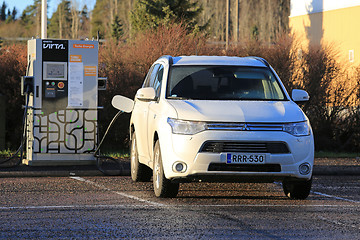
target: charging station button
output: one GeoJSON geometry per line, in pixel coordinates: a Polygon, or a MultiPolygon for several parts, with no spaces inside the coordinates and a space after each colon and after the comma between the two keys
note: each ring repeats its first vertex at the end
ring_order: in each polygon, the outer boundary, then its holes
{"type": "Polygon", "coordinates": [[[64,83],[63,82],[59,82],[58,84],[58,88],[61,89],[65,88],[64,87],[64,83]]]}
{"type": "Polygon", "coordinates": [[[45,98],[55,98],[56,96],[55,88],[49,87],[48,86],[45,90],[45,98]]]}

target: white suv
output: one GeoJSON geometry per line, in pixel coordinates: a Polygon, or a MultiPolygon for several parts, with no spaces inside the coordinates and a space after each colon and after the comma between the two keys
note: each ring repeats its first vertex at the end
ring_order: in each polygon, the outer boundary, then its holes
{"type": "Polygon", "coordinates": [[[163,56],[152,65],[141,88],[136,95],[130,123],[131,143],[131,176],[134,181],[150,181],[152,176],[155,195],[159,197],[175,197],[179,189],[179,183],[193,181],[230,182],[267,182],[282,181],[284,192],[289,198],[304,199],[310,194],[314,156],[314,146],[312,130],[308,119],[295,102],[305,101],[310,98],[304,90],[293,90],[291,99],[279,78],[271,66],[264,59],[256,57],[196,56],[183,56],[179,57],[163,56]]]}

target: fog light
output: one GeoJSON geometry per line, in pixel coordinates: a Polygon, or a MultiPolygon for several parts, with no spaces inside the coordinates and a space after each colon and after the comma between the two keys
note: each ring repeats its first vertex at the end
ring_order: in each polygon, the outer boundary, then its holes
{"type": "Polygon", "coordinates": [[[185,172],[187,167],[185,163],[181,162],[175,162],[173,165],[173,171],[177,172],[181,172],[181,173],[185,172]]]}
{"type": "Polygon", "coordinates": [[[304,163],[299,166],[299,170],[300,174],[305,175],[309,174],[311,170],[311,167],[309,163],[304,163]]]}

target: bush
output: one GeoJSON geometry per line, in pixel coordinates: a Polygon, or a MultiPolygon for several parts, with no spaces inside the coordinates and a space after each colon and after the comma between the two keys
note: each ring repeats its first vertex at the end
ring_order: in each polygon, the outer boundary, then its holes
{"type": "Polygon", "coordinates": [[[19,146],[22,133],[22,123],[23,111],[22,107],[24,104],[24,97],[20,93],[21,85],[20,87],[21,80],[21,76],[24,76],[26,71],[26,56],[27,50],[26,45],[14,45],[1,48],[0,53],[0,94],[4,95],[6,99],[6,148],[15,148],[19,146]]]}
{"type": "Polygon", "coordinates": [[[308,51],[304,51],[301,70],[303,77],[300,86],[307,90],[311,97],[309,101],[304,105],[303,109],[307,114],[312,124],[315,138],[315,145],[318,150],[345,150],[346,135],[347,130],[354,131],[356,126],[349,123],[354,121],[356,116],[352,112],[352,108],[358,105],[359,103],[354,96],[355,92],[359,89],[359,84],[355,80],[353,71],[348,71],[349,67],[338,61],[338,54],[336,48],[332,45],[325,45],[323,46],[310,46],[308,51]]]}
{"type": "MultiPolygon", "coordinates": [[[[306,90],[310,95],[310,101],[301,106],[309,117],[315,136],[315,145],[317,150],[359,151],[360,145],[360,67],[351,67],[337,61],[337,52],[335,47],[331,45],[320,47],[312,46],[306,50],[301,48],[299,43],[294,36],[284,35],[271,45],[255,40],[244,42],[226,51],[219,47],[206,44],[206,36],[189,34],[185,27],[180,25],[174,25],[170,27],[160,27],[156,30],[149,30],[137,33],[130,40],[108,41],[100,46],[99,57],[99,76],[108,77],[108,87],[106,91],[99,93],[99,104],[105,107],[99,113],[99,131],[101,137],[117,110],[110,105],[113,95],[122,95],[133,99],[136,92],[141,86],[145,76],[152,63],[162,55],[219,55],[242,56],[259,56],[267,59],[276,71],[289,92],[296,87],[306,90]]],[[[7,135],[8,147],[14,148],[18,146],[21,134],[22,106],[24,101],[20,94],[20,76],[25,75],[26,65],[26,47],[21,45],[2,48],[0,52],[0,85],[1,93],[7,97],[7,129],[7,135]]],[[[130,114],[120,117],[104,143],[104,147],[112,148],[117,150],[126,148],[129,139],[128,130],[130,114]]]]}

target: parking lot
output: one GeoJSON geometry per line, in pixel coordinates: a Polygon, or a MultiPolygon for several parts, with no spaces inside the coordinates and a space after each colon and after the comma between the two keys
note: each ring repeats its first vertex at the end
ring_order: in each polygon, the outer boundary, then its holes
{"type": "Polygon", "coordinates": [[[129,176],[89,176],[6,178],[0,179],[0,238],[7,239],[29,238],[80,239],[96,238],[187,239],[242,239],[292,239],[296,238],[321,239],[360,239],[360,176],[346,176],[322,175],[314,177],[312,193],[307,200],[297,201],[287,199],[284,195],[280,183],[255,184],[241,183],[194,183],[182,184],[177,198],[167,199],[159,199],[154,196],[151,183],[133,183],[129,176]]]}

